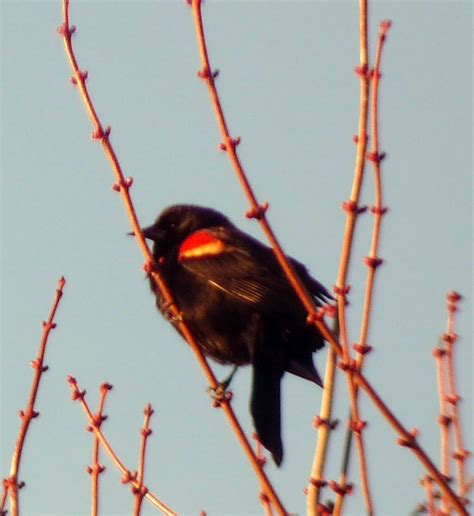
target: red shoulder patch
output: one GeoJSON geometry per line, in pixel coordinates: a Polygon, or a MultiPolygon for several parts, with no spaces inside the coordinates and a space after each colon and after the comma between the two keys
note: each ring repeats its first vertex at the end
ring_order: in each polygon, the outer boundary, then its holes
{"type": "Polygon", "coordinates": [[[205,230],[201,230],[195,232],[183,241],[179,249],[178,258],[178,262],[189,258],[198,258],[216,255],[226,251],[226,244],[222,241],[210,234],[205,230]]]}

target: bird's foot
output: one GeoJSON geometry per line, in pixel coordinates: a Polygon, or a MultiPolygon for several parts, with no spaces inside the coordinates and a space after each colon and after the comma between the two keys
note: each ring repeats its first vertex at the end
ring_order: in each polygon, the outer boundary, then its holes
{"type": "Polygon", "coordinates": [[[163,302],[160,306],[160,310],[167,321],[171,322],[173,324],[179,323],[183,321],[183,316],[181,311],[176,312],[172,307],[176,308],[176,304],[171,302],[163,302]]]}
{"type": "Polygon", "coordinates": [[[216,387],[209,387],[207,390],[212,398],[214,407],[219,407],[223,401],[230,401],[232,398],[232,391],[227,390],[236,371],[237,371],[238,367],[234,366],[233,370],[227,378],[221,382],[218,383],[216,387]]]}
{"type": "Polygon", "coordinates": [[[218,384],[221,386],[222,386],[223,390],[227,390],[234,376],[238,369],[238,366],[234,366],[231,372],[223,381],[218,384]]]}

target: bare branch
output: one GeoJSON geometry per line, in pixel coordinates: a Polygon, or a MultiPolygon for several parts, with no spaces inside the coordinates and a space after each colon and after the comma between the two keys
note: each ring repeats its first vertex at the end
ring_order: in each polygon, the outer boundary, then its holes
{"type": "Polygon", "coordinates": [[[22,422],[18,435],[12,459],[9,478],[4,480],[3,488],[4,492],[2,499],[2,511],[5,504],[6,492],[9,492],[10,508],[13,516],[17,516],[20,513],[18,491],[25,484],[22,482],[18,482],[18,475],[20,467],[24,443],[31,421],[35,418],[39,416],[39,412],[35,411],[35,405],[39,387],[43,372],[48,371],[48,366],[44,365],[44,359],[50,331],[56,327],[54,320],[59,304],[63,294],[63,289],[66,281],[64,277],[61,277],[58,282],[51,310],[47,321],[43,322],[43,329],[37,358],[33,360],[30,364],[34,370],[34,374],[28,400],[27,406],[25,410],[20,410],[19,415],[22,422]]]}
{"type": "Polygon", "coordinates": [[[144,495],[150,503],[159,509],[165,514],[171,516],[176,516],[177,513],[172,510],[161,501],[144,486],[140,486],[137,477],[137,473],[131,473],[124,465],[114,450],[105,437],[100,427],[102,417],[98,419],[91,411],[85,399],[85,390],[81,391],[79,390],[76,379],[69,375],[67,379],[72,392],[72,400],[79,402],[87,418],[91,429],[113,462],[122,474],[121,484],[129,484],[135,489],[145,489],[146,493],[144,495]]]}

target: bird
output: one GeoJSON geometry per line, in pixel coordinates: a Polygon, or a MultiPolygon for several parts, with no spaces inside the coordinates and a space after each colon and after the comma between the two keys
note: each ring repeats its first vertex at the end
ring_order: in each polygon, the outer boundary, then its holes
{"type": "MultiPolygon", "coordinates": [[[[281,380],[286,371],[322,387],[322,381],[314,365],[312,355],[324,345],[323,338],[316,328],[307,324],[307,313],[284,275],[271,248],[239,229],[223,213],[210,208],[188,204],[177,204],[164,209],[152,225],[141,229],[143,236],[153,242],[152,255],[180,310],[180,316],[191,331],[204,354],[218,363],[235,366],[229,380],[237,367],[252,365],[252,379],[250,401],[250,411],[259,442],[271,453],[276,466],[281,466],[284,454],[281,433],[281,380]]],[[[288,258],[317,306],[330,302],[332,296],[323,285],[311,276],[304,265],[295,259],[288,258]]],[[[167,318],[180,333],[178,320],[170,316],[169,305],[149,273],[150,287],[156,298],[157,309],[167,318]]]]}

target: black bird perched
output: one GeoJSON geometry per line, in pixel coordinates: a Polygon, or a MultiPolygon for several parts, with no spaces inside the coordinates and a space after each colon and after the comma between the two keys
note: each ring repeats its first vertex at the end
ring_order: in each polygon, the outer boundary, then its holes
{"type": "MultiPolygon", "coordinates": [[[[205,354],[219,363],[238,366],[249,364],[253,366],[252,390],[250,408],[259,440],[272,454],[276,464],[280,465],[283,458],[280,410],[280,381],[286,371],[323,386],[312,360],[312,354],[324,345],[323,338],[314,328],[306,325],[306,312],[284,275],[271,249],[237,228],[221,213],[212,209],[191,205],[175,205],[163,210],[153,225],[142,230],[144,237],[153,241],[153,257],[160,262],[160,270],[178,304],[184,319],[205,354]]],[[[304,265],[293,259],[289,259],[318,306],[332,298],[329,292],[308,273],[304,265]]],[[[151,287],[156,296],[156,307],[167,317],[168,307],[150,276],[151,287]]]]}

